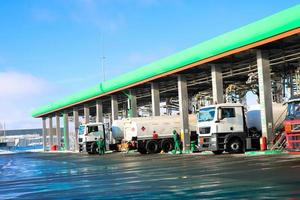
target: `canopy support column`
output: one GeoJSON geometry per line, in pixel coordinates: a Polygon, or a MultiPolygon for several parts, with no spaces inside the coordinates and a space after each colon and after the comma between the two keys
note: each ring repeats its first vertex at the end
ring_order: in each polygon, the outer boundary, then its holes
{"type": "Polygon", "coordinates": [[[224,95],[223,88],[223,81],[221,65],[219,65],[213,64],[212,66],[211,64],[211,69],[212,85],[213,103],[216,104],[224,103],[224,98],[223,93],[224,95]]]}
{"type": "Polygon", "coordinates": [[[56,113],[56,129],[57,141],[58,149],[62,148],[61,147],[61,136],[60,121],[60,114],[58,113],[56,113]]]}
{"type": "Polygon", "coordinates": [[[52,116],[50,116],[48,117],[49,121],[49,126],[48,130],[49,138],[49,143],[50,151],[53,144],[53,123],[52,116]]]}
{"type": "Polygon", "coordinates": [[[70,150],[69,143],[69,125],[68,116],[68,112],[66,111],[65,110],[63,115],[64,123],[64,130],[63,128],[64,134],[64,150],[70,150]]]}
{"type": "Polygon", "coordinates": [[[47,134],[46,123],[46,119],[44,116],[42,119],[43,134],[43,150],[46,151],[47,145],[47,134]]]}
{"type": "Polygon", "coordinates": [[[188,96],[187,81],[185,76],[180,74],[179,76],[178,74],[178,85],[179,105],[180,116],[181,132],[181,139],[183,136],[183,150],[189,150],[190,148],[190,139],[189,128],[188,109],[188,96]]]}
{"type": "Polygon", "coordinates": [[[266,52],[261,50],[257,50],[257,68],[258,72],[259,90],[259,97],[261,108],[261,119],[262,131],[262,135],[266,137],[269,144],[273,139],[273,135],[272,131],[273,125],[273,121],[272,100],[272,89],[271,84],[270,65],[269,58],[266,52]]]}
{"type": "Polygon", "coordinates": [[[87,124],[89,123],[89,118],[90,114],[89,105],[88,104],[84,104],[84,123],[87,124]]]}
{"type": "Polygon", "coordinates": [[[118,118],[118,104],[117,100],[116,95],[111,95],[111,107],[112,121],[117,120],[118,118]]]}
{"type": "Polygon", "coordinates": [[[154,82],[152,82],[151,85],[151,94],[152,110],[152,116],[159,116],[160,114],[160,99],[159,88],[158,83],[154,82]]]}
{"type": "Polygon", "coordinates": [[[73,110],[73,116],[74,124],[75,140],[75,152],[78,152],[79,150],[78,135],[79,125],[79,121],[78,108],[74,107],[73,110]]]}
{"type": "Polygon", "coordinates": [[[130,108],[129,113],[130,111],[132,112],[128,115],[131,115],[128,117],[136,117],[138,116],[137,111],[137,98],[135,93],[132,89],[131,91],[130,89],[129,94],[130,108]]]}
{"type": "Polygon", "coordinates": [[[97,123],[102,122],[103,122],[103,105],[102,100],[97,100],[96,103],[96,121],[97,123]]]}

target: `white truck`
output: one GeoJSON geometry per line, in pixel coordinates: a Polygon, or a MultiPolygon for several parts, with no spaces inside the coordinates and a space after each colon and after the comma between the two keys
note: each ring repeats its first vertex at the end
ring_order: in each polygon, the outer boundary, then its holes
{"type": "MultiPolygon", "coordinates": [[[[174,116],[163,116],[147,117],[131,118],[120,120],[116,120],[112,125],[112,135],[115,140],[119,143],[130,143],[131,147],[137,149],[141,154],[152,153],[157,153],[161,151],[168,152],[174,148],[174,144],[172,131],[175,130],[180,134],[180,118],[179,114],[174,116]]],[[[196,135],[196,115],[189,115],[190,129],[191,136],[196,135]]]]}
{"type": "MultiPolygon", "coordinates": [[[[249,150],[256,150],[260,148],[259,143],[259,139],[261,135],[260,109],[250,109],[247,113],[243,105],[236,103],[225,103],[223,104],[218,104],[204,107],[200,109],[196,119],[198,120],[197,127],[197,132],[199,136],[199,151],[211,151],[215,154],[220,154],[224,152],[235,153],[240,153],[249,150]]],[[[284,112],[284,107],[280,104],[273,105],[273,121],[275,122],[280,117],[280,113],[284,112]]]]}
{"type": "Polygon", "coordinates": [[[80,152],[85,151],[90,154],[94,154],[98,153],[98,149],[97,140],[100,140],[98,139],[102,138],[107,141],[108,135],[108,131],[106,127],[106,124],[102,123],[89,123],[87,124],[83,124],[79,126],[78,135],[79,150],[80,152]]]}

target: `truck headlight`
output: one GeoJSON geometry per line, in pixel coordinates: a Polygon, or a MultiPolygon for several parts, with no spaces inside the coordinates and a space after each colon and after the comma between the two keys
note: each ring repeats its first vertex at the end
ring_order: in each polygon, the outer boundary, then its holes
{"type": "Polygon", "coordinates": [[[285,131],[286,133],[290,133],[292,130],[291,124],[286,124],[285,127],[285,131]]]}

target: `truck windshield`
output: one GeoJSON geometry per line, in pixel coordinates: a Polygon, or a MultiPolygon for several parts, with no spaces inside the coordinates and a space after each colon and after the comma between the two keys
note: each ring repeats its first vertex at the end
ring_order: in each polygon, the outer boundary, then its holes
{"type": "Polygon", "coordinates": [[[103,138],[104,138],[104,132],[103,127],[101,124],[100,126],[96,125],[94,126],[88,126],[88,134],[90,134],[94,136],[99,136],[103,138]]]}
{"type": "Polygon", "coordinates": [[[85,127],[80,125],[79,128],[79,132],[78,130],[79,135],[83,135],[84,133],[85,127]]]}
{"type": "Polygon", "coordinates": [[[215,107],[210,107],[208,108],[204,108],[200,109],[198,116],[198,122],[212,121],[214,119],[215,111],[215,107]]]}
{"type": "Polygon", "coordinates": [[[292,102],[288,104],[288,113],[287,117],[290,118],[300,118],[300,101],[298,102],[292,102]]]}

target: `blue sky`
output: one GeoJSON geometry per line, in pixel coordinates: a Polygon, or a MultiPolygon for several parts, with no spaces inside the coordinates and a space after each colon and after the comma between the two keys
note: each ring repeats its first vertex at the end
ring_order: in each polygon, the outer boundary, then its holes
{"type": "Polygon", "coordinates": [[[30,118],[30,111],[34,108],[91,86],[101,81],[101,58],[103,45],[105,58],[106,79],[109,79],[148,63],[218,35],[300,3],[299,0],[278,1],[270,0],[253,0],[249,1],[233,0],[132,0],[45,0],[41,1],[33,0],[1,0],[0,5],[0,88],[0,123],[6,121],[7,129],[20,128],[41,127],[41,121],[30,118]]]}

